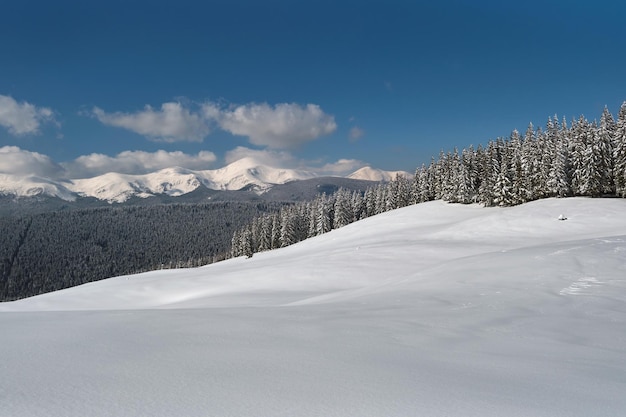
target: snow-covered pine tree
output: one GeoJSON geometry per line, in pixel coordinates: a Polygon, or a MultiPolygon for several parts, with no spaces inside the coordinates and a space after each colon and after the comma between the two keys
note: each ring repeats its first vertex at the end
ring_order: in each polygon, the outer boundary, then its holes
{"type": "Polygon", "coordinates": [[[259,224],[260,227],[258,233],[257,241],[259,251],[266,251],[272,249],[271,243],[272,225],[272,220],[270,215],[266,214],[261,217],[259,224]]]}
{"type": "Polygon", "coordinates": [[[599,135],[599,129],[595,122],[588,125],[587,138],[587,145],[584,150],[583,161],[583,182],[582,187],[583,195],[595,197],[600,197],[603,192],[603,181],[606,177],[605,172],[607,168],[605,160],[603,145],[599,135]]]}
{"type": "Polygon", "coordinates": [[[369,187],[366,191],[364,195],[365,211],[365,216],[370,217],[376,214],[376,189],[373,187],[369,187]]]}
{"type": "Polygon", "coordinates": [[[362,219],[364,215],[364,210],[365,210],[363,197],[361,193],[357,191],[353,191],[351,199],[353,215],[353,221],[357,221],[362,219]]]}
{"type": "Polygon", "coordinates": [[[454,199],[457,203],[468,204],[472,202],[473,194],[471,187],[470,171],[466,165],[462,163],[460,163],[456,172],[457,183],[456,192],[454,199]]]}
{"type": "Polygon", "coordinates": [[[242,232],[240,236],[240,250],[241,254],[249,258],[253,256],[254,252],[254,245],[251,228],[249,227],[245,227],[242,232]]]}
{"type": "Polygon", "coordinates": [[[325,195],[321,195],[316,201],[316,234],[318,235],[326,233],[333,229],[333,204],[329,197],[325,195]]]}
{"type": "MultiPolygon", "coordinates": [[[[515,198],[512,188],[511,173],[511,163],[513,156],[511,151],[512,147],[508,146],[505,142],[498,146],[502,149],[500,160],[495,162],[494,167],[495,179],[493,189],[493,203],[498,206],[510,206],[514,204],[515,198]]],[[[514,131],[511,137],[515,137],[516,131],[514,131]]]]}
{"type": "Polygon", "coordinates": [[[432,176],[432,165],[427,166],[423,165],[419,173],[419,177],[420,191],[419,201],[422,202],[430,201],[434,199],[433,185],[432,176]]]}
{"type": "Polygon", "coordinates": [[[414,173],[414,175],[410,182],[410,195],[409,204],[411,205],[420,203],[421,185],[419,175],[421,169],[423,169],[423,164],[421,168],[417,168],[414,173]]]}
{"type": "Polygon", "coordinates": [[[454,147],[454,151],[445,155],[442,162],[440,174],[441,174],[441,194],[440,198],[446,201],[453,202],[457,202],[456,197],[458,193],[458,181],[457,183],[460,162],[459,158],[458,149],[454,147]]]}
{"type": "Polygon", "coordinates": [[[271,216],[271,248],[273,249],[281,247],[281,243],[280,238],[281,232],[280,215],[277,213],[272,213],[271,216]]]}
{"type": "Polygon", "coordinates": [[[309,215],[308,220],[309,220],[308,227],[308,237],[312,237],[317,235],[317,227],[318,205],[317,200],[319,199],[319,195],[317,198],[312,201],[308,204],[309,215]]]}
{"type": "Polygon", "coordinates": [[[387,187],[382,184],[378,184],[375,189],[375,214],[381,214],[387,210],[387,187]]]}
{"type": "Polygon", "coordinates": [[[240,235],[240,230],[235,230],[233,234],[233,236],[231,240],[231,252],[230,254],[231,258],[235,258],[242,255],[242,253],[240,247],[241,238],[240,235]]]}
{"type": "Polygon", "coordinates": [[[280,213],[280,246],[285,247],[289,246],[297,242],[297,236],[296,213],[292,206],[287,208],[283,208],[280,213]]]}
{"type": "Polygon", "coordinates": [[[623,198],[626,198],[626,100],[621,106],[615,128],[613,140],[614,171],[613,169],[616,192],[617,195],[623,198]]]}
{"type": "Polygon", "coordinates": [[[615,194],[614,165],[615,165],[614,154],[614,138],[616,130],[616,123],[607,107],[605,105],[600,121],[598,134],[599,138],[602,164],[602,194],[615,194]]]}
{"type": "Polygon", "coordinates": [[[346,189],[341,188],[335,193],[334,216],[334,223],[333,228],[339,228],[344,226],[353,222],[353,213],[351,205],[351,199],[346,189]]]}
{"type": "Polygon", "coordinates": [[[461,163],[467,172],[466,183],[466,187],[468,188],[467,203],[475,202],[479,181],[479,168],[477,162],[477,155],[478,151],[474,149],[473,145],[470,145],[468,149],[464,149],[461,154],[461,163]]]}
{"type": "Polygon", "coordinates": [[[482,180],[478,192],[478,201],[485,206],[489,207],[494,205],[494,188],[498,173],[500,164],[499,147],[497,141],[490,141],[487,146],[482,159],[479,159],[478,163],[481,168],[482,176],[482,180]]]}
{"type": "Polygon", "coordinates": [[[584,195],[585,187],[585,165],[585,156],[587,145],[587,139],[588,121],[582,116],[577,120],[573,120],[572,125],[570,129],[569,144],[571,159],[571,185],[574,195],[584,195]]]}
{"type": "Polygon", "coordinates": [[[550,153],[554,154],[551,160],[552,162],[549,168],[546,186],[547,186],[547,195],[555,197],[567,197],[570,193],[570,188],[568,178],[568,162],[568,148],[564,141],[557,137],[552,141],[548,142],[548,146],[550,147],[550,153]]]}
{"type": "Polygon", "coordinates": [[[408,206],[411,198],[411,187],[410,180],[405,176],[397,173],[393,180],[394,185],[393,190],[395,194],[394,199],[394,208],[399,208],[408,206]]]}

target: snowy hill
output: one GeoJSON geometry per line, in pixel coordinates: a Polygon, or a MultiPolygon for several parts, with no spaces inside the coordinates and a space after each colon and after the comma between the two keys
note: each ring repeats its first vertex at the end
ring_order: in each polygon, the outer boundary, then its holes
{"type": "Polygon", "coordinates": [[[72,191],[67,188],[70,184],[36,176],[19,176],[0,173],[0,195],[13,195],[23,197],[29,197],[41,195],[45,195],[60,198],[67,201],[73,201],[76,197],[72,191]]]}
{"type": "Polygon", "coordinates": [[[348,178],[361,180],[374,181],[390,181],[394,179],[396,175],[400,175],[408,178],[412,176],[408,172],[402,171],[386,171],[369,167],[370,166],[366,166],[354,172],[348,176],[348,178]]]}
{"type": "Polygon", "coordinates": [[[260,164],[252,158],[244,158],[230,164],[222,169],[201,171],[197,173],[204,179],[203,183],[210,189],[225,190],[238,190],[251,185],[261,192],[268,190],[272,185],[281,184],[292,181],[314,178],[317,174],[307,171],[273,168],[260,164]]]}
{"type": "Polygon", "coordinates": [[[114,278],[14,302],[0,304],[0,328],[4,337],[0,349],[4,362],[0,389],[5,415],[35,416],[40,414],[78,416],[187,415],[407,416],[412,415],[515,416],[613,416],[626,412],[626,337],[623,330],[626,318],[626,199],[547,199],[510,208],[488,208],[432,202],[384,213],[289,247],[195,269],[160,271],[114,278]]]}
{"type": "MultiPolygon", "coordinates": [[[[0,174],[0,195],[23,196],[27,197],[40,195],[57,197],[71,202],[78,197],[92,197],[105,201],[122,203],[134,196],[144,198],[161,194],[172,196],[179,196],[193,191],[202,186],[212,190],[238,190],[252,188],[256,193],[261,194],[271,189],[274,185],[320,177],[318,173],[312,171],[278,168],[264,165],[251,158],[243,158],[219,169],[194,171],[176,167],[164,169],[156,172],[140,175],[119,174],[113,172],[90,178],[62,180],[30,176],[22,177],[12,175],[0,174]]],[[[359,170],[345,178],[379,181],[389,181],[395,177],[395,172],[376,170],[370,168],[359,170]]]]}
{"type": "Polygon", "coordinates": [[[72,180],[69,188],[80,196],[94,197],[100,200],[105,200],[111,202],[123,202],[133,196],[148,197],[157,194],[165,194],[175,196],[185,194],[194,190],[200,186],[200,181],[196,175],[179,168],[161,170],[155,173],[143,175],[127,175],[115,173],[109,173],[92,178],[72,180]]]}

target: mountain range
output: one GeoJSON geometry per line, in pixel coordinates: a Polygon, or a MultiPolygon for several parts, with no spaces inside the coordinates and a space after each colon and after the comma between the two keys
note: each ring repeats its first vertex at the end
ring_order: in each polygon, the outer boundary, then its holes
{"type": "MultiPolygon", "coordinates": [[[[0,195],[22,197],[32,197],[41,196],[56,197],[66,201],[73,201],[81,197],[90,197],[111,203],[122,203],[134,197],[145,198],[159,195],[180,196],[202,188],[225,191],[250,190],[259,195],[265,193],[276,185],[297,181],[319,178],[320,174],[313,171],[270,167],[248,157],[236,161],[222,168],[211,170],[191,170],[178,167],[173,167],[141,175],[134,175],[111,172],[90,178],[72,179],[56,179],[31,175],[21,176],[0,173],[0,195]]],[[[369,167],[364,167],[348,175],[338,177],[356,180],[377,181],[388,181],[394,178],[397,174],[409,176],[409,172],[399,171],[386,171],[369,167]]]]}

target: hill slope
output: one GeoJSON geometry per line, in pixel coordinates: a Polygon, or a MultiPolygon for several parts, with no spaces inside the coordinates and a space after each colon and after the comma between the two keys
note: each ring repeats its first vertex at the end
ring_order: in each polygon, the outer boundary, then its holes
{"type": "Polygon", "coordinates": [[[11,303],[0,304],[0,328],[4,334],[0,354],[6,359],[0,386],[8,415],[35,416],[43,410],[54,415],[281,415],[402,416],[411,415],[520,416],[557,416],[620,415],[626,408],[626,374],[624,324],[626,320],[626,200],[547,199],[506,209],[446,204],[436,201],[385,213],[286,248],[189,270],[162,271],[110,279],[11,303]],[[26,400],[24,393],[34,390],[39,394],[26,400]],[[569,220],[556,220],[561,213],[569,220]]]}

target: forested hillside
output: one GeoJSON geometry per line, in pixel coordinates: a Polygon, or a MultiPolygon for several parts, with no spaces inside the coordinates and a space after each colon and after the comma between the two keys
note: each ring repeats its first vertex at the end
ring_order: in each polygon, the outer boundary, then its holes
{"type": "Polygon", "coordinates": [[[276,211],[284,203],[260,202],[221,202],[215,203],[186,205],[182,204],[160,205],[148,207],[116,207],[52,212],[20,217],[0,217],[0,300],[7,301],[61,289],[109,277],[156,269],[203,265],[224,258],[229,250],[233,231],[260,214],[276,211]]]}
{"type": "Polygon", "coordinates": [[[549,118],[545,130],[530,125],[523,135],[514,130],[509,138],[501,138],[488,142],[487,146],[469,147],[461,151],[443,152],[427,166],[417,169],[413,180],[398,176],[394,181],[368,189],[365,193],[341,191],[331,196],[320,196],[315,200],[284,208],[278,213],[266,213],[233,234],[231,256],[251,255],[256,252],[287,246],[307,238],[321,234],[363,218],[408,205],[437,199],[457,203],[478,203],[488,206],[512,206],[543,198],[577,196],[626,198],[626,102],[623,102],[617,119],[605,108],[599,121],[590,122],[584,116],[572,121],[570,127],[564,119],[561,123],[557,117],[549,118]]]}

